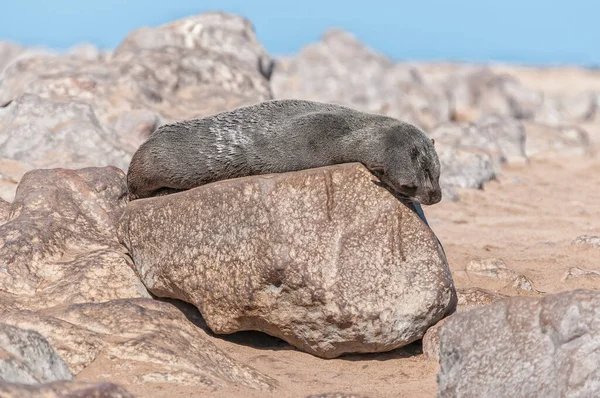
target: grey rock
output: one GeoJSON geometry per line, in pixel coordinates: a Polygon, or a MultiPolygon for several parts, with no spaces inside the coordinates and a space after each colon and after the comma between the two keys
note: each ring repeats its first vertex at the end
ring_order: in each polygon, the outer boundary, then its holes
{"type": "Polygon", "coordinates": [[[494,161],[495,166],[499,172],[501,163],[526,161],[526,131],[524,125],[518,120],[510,117],[495,115],[488,115],[481,118],[477,123],[463,122],[448,122],[442,123],[430,130],[429,135],[437,143],[459,149],[482,151],[488,154],[494,161]]]}
{"type": "Polygon", "coordinates": [[[323,36],[322,41],[307,46],[295,57],[278,61],[272,80],[273,91],[276,98],[294,98],[337,103],[353,107],[364,111],[389,115],[427,128],[450,118],[450,104],[446,95],[440,86],[430,85],[425,82],[417,69],[409,65],[395,64],[386,57],[365,46],[350,33],[339,30],[329,30],[323,36]]]}
{"type": "Polygon", "coordinates": [[[122,150],[119,142],[100,125],[91,106],[85,103],[70,101],[66,102],[46,100],[35,95],[25,94],[16,99],[10,106],[10,111],[4,114],[0,120],[0,155],[4,158],[24,162],[36,168],[64,167],[73,168],[112,165],[123,168],[127,166],[131,154],[122,150]]]}
{"type": "Polygon", "coordinates": [[[470,275],[468,276],[476,275],[493,278],[504,280],[508,280],[512,287],[521,290],[532,292],[534,292],[533,283],[529,278],[524,275],[519,274],[515,271],[507,266],[503,259],[497,258],[479,258],[469,261],[466,267],[466,272],[470,275]]]}
{"type": "Polygon", "coordinates": [[[0,41],[0,76],[1,78],[1,73],[5,67],[7,65],[17,56],[24,51],[24,48],[20,46],[15,43],[8,41],[0,41]]]}
{"type": "Polygon", "coordinates": [[[551,125],[558,125],[568,123],[576,123],[593,121],[597,113],[598,103],[597,94],[589,91],[572,94],[551,95],[545,98],[544,105],[538,112],[536,116],[536,121],[551,125]]]}
{"type": "Polygon", "coordinates": [[[529,157],[533,156],[540,157],[548,156],[553,157],[557,155],[592,155],[594,152],[588,133],[580,126],[555,126],[543,125],[535,123],[528,123],[526,127],[527,135],[526,152],[529,157]]]}
{"type": "Polygon", "coordinates": [[[600,277],[600,270],[591,270],[585,269],[578,267],[570,267],[562,278],[563,282],[571,279],[588,278],[596,278],[600,277]]]}
{"type": "Polygon", "coordinates": [[[518,297],[502,300],[488,306],[453,315],[440,329],[440,371],[438,377],[439,397],[528,397],[532,396],[549,397],[591,397],[600,395],[600,317],[597,310],[600,306],[600,291],[574,290],[540,298],[518,297]]]}
{"type": "Polygon", "coordinates": [[[494,166],[494,162],[490,155],[484,152],[478,153],[474,151],[470,151],[452,148],[437,148],[441,168],[440,183],[443,186],[482,189],[484,183],[493,179],[496,177],[496,170],[494,166]]]}
{"type": "Polygon", "coordinates": [[[592,247],[600,247],[600,236],[586,235],[583,235],[579,236],[573,240],[572,244],[577,245],[586,245],[592,247]]]}
{"type": "Polygon", "coordinates": [[[301,349],[318,356],[330,358],[353,352],[382,352],[403,346],[422,337],[426,329],[454,309],[456,299],[453,284],[442,249],[432,232],[413,211],[398,201],[386,189],[375,184],[373,175],[360,164],[346,164],[296,172],[220,181],[177,194],[130,202],[119,223],[119,237],[131,254],[136,268],[147,288],[157,296],[181,299],[197,306],[211,329],[216,333],[231,333],[242,330],[259,330],[280,338],[301,349]]]}
{"type": "MultiPolygon", "coordinates": [[[[497,301],[508,297],[506,295],[475,287],[467,288],[457,289],[457,304],[456,313],[464,312],[476,308],[491,304],[497,301]]],[[[425,359],[439,361],[440,350],[439,329],[455,314],[451,314],[428,329],[422,340],[422,346],[423,354],[425,359]]]]}
{"type": "Polygon", "coordinates": [[[34,331],[17,328],[0,322],[0,381],[14,383],[33,384],[50,382],[60,380],[71,380],[73,376],[64,362],[52,348],[43,336],[34,331]]]}
{"type": "Polygon", "coordinates": [[[487,114],[495,114],[522,119],[532,118],[543,103],[543,96],[540,92],[524,87],[512,76],[498,74],[486,67],[464,66],[448,77],[446,84],[453,106],[455,120],[466,121],[474,121],[487,114]]]}
{"type": "Polygon", "coordinates": [[[501,161],[507,163],[522,162],[527,160],[526,149],[526,129],[522,122],[514,118],[505,116],[493,115],[487,115],[477,121],[476,128],[480,135],[498,144],[501,152],[501,161]]]}

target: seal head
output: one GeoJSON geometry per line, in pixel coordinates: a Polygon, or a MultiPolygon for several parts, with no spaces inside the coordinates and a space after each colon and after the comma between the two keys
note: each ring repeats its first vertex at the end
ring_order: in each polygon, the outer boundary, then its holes
{"type": "Polygon", "coordinates": [[[386,146],[382,164],[370,167],[371,171],[385,184],[401,196],[421,204],[430,205],[440,202],[442,194],[439,182],[440,174],[440,164],[434,146],[434,141],[430,139],[418,128],[409,124],[403,123],[400,125],[391,127],[383,132],[386,141],[386,146]]]}

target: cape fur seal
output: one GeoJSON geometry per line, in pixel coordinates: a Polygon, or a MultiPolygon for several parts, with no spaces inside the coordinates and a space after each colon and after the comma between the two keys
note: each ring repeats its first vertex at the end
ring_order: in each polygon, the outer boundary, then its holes
{"type": "Polygon", "coordinates": [[[163,125],[150,135],[133,156],[127,176],[127,182],[131,200],[195,187],[215,181],[253,175],[287,172],[343,163],[360,162],[401,197],[423,204],[433,204],[441,201],[441,190],[439,185],[440,165],[433,143],[419,128],[390,117],[362,112],[340,105],[298,100],[271,100],[202,118],[163,125]]]}

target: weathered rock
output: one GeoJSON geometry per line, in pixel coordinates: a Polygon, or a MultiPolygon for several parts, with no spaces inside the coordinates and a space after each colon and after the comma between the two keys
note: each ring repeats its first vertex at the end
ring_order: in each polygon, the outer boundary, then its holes
{"type": "Polygon", "coordinates": [[[217,333],[230,333],[242,330],[259,330],[280,338],[301,349],[316,355],[331,358],[350,352],[375,352],[391,350],[421,338],[426,329],[454,309],[456,295],[443,252],[434,235],[418,216],[398,201],[384,188],[374,183],[374,176],[360,164],[348,164],[290,173],[249,177],[210,184],[181,193],[130,202],[119,223],[119,237],[130,252],[137,270],[148,289],[156,295],[181,299],[197,306],[211,329],[217,333]]]}
{"type": "Polygon", "coordinates": [[[526,152],[528,156],[545,156],[568,155],[590,155],[593,151],[588,134],[584,129],[578,126],[568,126],[556,127],[532,123],[528,123],[526,127],[527,135],[526,152]]]}
{"type": "Polygon", "coordinates": [[[273,61],[264,48],[257,39],[252,25],[249,20],[240,16],[221,12],[209,12],[192,16],[153,28],[144,27],[131,32],[119,46],[115,52],[117,56],[124,52],[135,52],[140,49],[148,49],[159,50],[165,47],[179,47],[191,50],[209,50],[215,53],[226,54],[237,58],[244,62],[248,68],[258,70],[268,81],[273,68],[273,61]]]}
{"type": "Polygon", "coordinates": [[[583,235],[579,236],[573,240],[572,244],[577,245],[586,245],[592,247],[600,247],[600,236],[586,235],[583,235]]]}
{"type": "Polygon", "coordinates": [[[544,124],[553,125],[559,125],[570,122],[577,123],[589,121],[593,121],[597,113],[598,104],[597,95],[593,92],[587,91],[585,92],[579,92],[575,94],[567,94],[547,96],[545,99],[543,108],[540,109],[536,115],[536,121],[544,124]]]}
{"type": "Polygon", "coordinates": [[[591,270],[585,269],[578,267],[570,267],[562,278],[563,282],[570,279],[587,278],[596,278],[600,277],[600,270],[591,270]]]}
{"type": "Polygon", "coordinates": [[[10,106],[11,111],[4,114],[0,121],[0,151],[4,158],[25,162],[36,168],[62,167],[77,168],[96,166],[113,165],[123,168],[127,166],[131,154],[121,149],[121,145],[100,125],[90,105],[84,103],[71,101],[67,102],[45,100],[35,95],[25,94],[14,101],[10,106]]]}
{"type": "Polygon", "coordinates": [[[481,275],[483,276],[501,279],[510,279],[516,276],[515,271],[507,267],[505,261],[499,258],[486,258],[482,259],[474,259],[468,262],[466,269],[468,273],[481,275]]]}
{"type": "Polygon", "coordinates": [[[338,103],[357,108],[364,111],[384,114],[402,119],[427,128],[450,118],[450,104],[443,90],[437,86],[429,85],[424,82],[417,69],[409,65],[395,64],[386,57],[365,46],[350,33],[338,30],[329,30],[323,36],[322,41],[307,46],[295,57],[279,61],[272,78],[272,85],[275,98],[295,98],[338,103]]]}
{"type": "Polygon", "coordinates": [[[33,398],[133,398],[130,394],[122,388],[114,384],[105,382],[95,383],[76,381],[64,382],[66,381],[61,381],[40,385],[30,385],[7,383],[0,382],[0,395],[4,398],[20,398],[24,397],[33,398]]]}
{"type": "Polygon", "coordinates": [[[208,13],[192,17],[153,29],[145,28],[132,34],[114,54],[95,59],[71,54],[60,56],[40,54],[16,60],[7,67],[0,82],[0,107],[27,93],[56,101],[76,101],[89,103],[114,142],[118,140],[125,152],[133,152],[146,138],[139,132],[148,130],[148,116],[138,114],[146,112],[154,113],[166,121],[194,118],[272,98],[269,82],[265,75],[270,74],[272,61],[256,38],[249,22],[240,17],[222,13],[208,13]],[[143,118],[139,123],[132,123],[132,112],[143,118]]]}
{"type": "Polygon", "coordinates": [[[422,339],[422,349],[424,358],[428,360],[439,360],[439,355],[440,351],[439,344],[439,328],[446,323],[451,316],[444,318],[434,325],[429,328],[424,335],[422,339]]]}
{"type": "Polygon", "coordinates": [[[17,328],[0,322],[0,381],[13,383],[34,384],[50,382],[58,380],[71,380],[73,376],[64,362],[41,335],[34,331],[17,328]]]}
{"type": "MultiPolygon", "coordinates": [[[[474,308],[478,308],[508,297],[505,295],[479,288],[467,288],[463,289],[457,289],[457,304],[456,313],[464,312],[474,308]]],[[[422,350],[425,359],[438,361],[440,352],[439,330],[453,315],[444,318],[427,330],[422,340],[422,350]]]]}
{"type": "Polygon", "coordinates": [[[467,121],[474,121],[487,114],[497,114],[522,119],[532,118],[543,103],[543,97],[541,93],[522,86],[514,77],[506,75],[499,75],[488,68],[465,66],[454,73],[449,77],[446,85],[451,98],[454,110],[454,120],[467,121]]]}
{"type": "Polygon", "coordinates": [[[1,79],[1,73],[7,64],[13,59],[25,50],[22,47],[14,43],[7,41],[0,41],[0,81],[1,79]]]}
{"type": "MultiPolygon", "coordinates": [[[[126,188],[124,172],[113,167],[81,169],[76,171],[60,169],[31,171],[24,176],[19,185],[15,199],[10,207],[10,218],[0,228],[0,291],[18,295],[37,295],[31,298],[48,306],[73,302],[102,301],[116,298],[139,297],[148,297],[148,293],[127,263],[126,256],[115,235],[114,225],[125,204],[126,188]],[[97,285],[97,279],[111,280],[109,285],[97,285]]],[[[33,309],[33,303],[26,308],[33,309]]]]}
{"type": "Polygon", "coordinates": [[[485,153],[445,147],[441,148],[438,147],[437,150],[441,168],[440,183],[443,186],[482,189],[484,183],[493,179],[497,176],[493,161],[489,154],[485,153]]]}
{"type": "Polygon", "coordinates": [[[468,151],[473,150],[487,153],[493,159],[495,168],[500,171],[500,164],[510,162],[521,162],[527,159],[525,151],[526,134],[523,124],[519,121],[513,118],[495,115],[489,115],[480,119],[477,123],[461,122],[446,122],[438,125],[428,133],[439,144],[468,151]]]}
{"type": "Polygon", "coordinates": [[[497,143],[501,151],[501,161],[510,163],[527,161],[526,150],[526,131],[522,122],[511,117],[492,115],[487,115],[476,122],[476,127],[480,135],[492,141],[497,143]]]}
{"type": "Polygon", "coordinates": [[[257,389],[270,390],[277,384],[274,380],[247,366],[235,362],[210,342],[206,332],[193,323],[178,309],[172,304],[149,299],[130,299],[93,303],[83,303],[49,309],[40,314],[23,311],[7,311],[5,318],[9,324],[24,325],[46,336],[75,374],[84,369],[91,374],[100,371],[111,376],[110,380],[124,386],[146,383],[173,383],[197,386],[199,391],[210,390],[234,384],[257,389]]]}
{"type": "Polygon", "coordinates": [[[102,54],[100,50],[94,45],[90,43],[79,43],[68,50],[68,55],[83,59],[89,60],[96,61],[100,60],[102,58],[102,54]]]}
{"type": "Polygon", "coordinates": [[[600,311],[600,291],[576,290],[539,298],[517,297],[499,301],[488,306],[453,315],[440,329],[440,371],[438,377],[439,397],[522,397],[529,396],[558,397],[590,397],[600,395],[600,311]]]}
{"type": "Polygon", "coordinates": [[[4,223],[5,223],[8,218],[10,207],[10,203],[0,198],[0,225],[4,223]]]}
{"type": "Polygon", "coordinates": [[[497,258],[485,258],[483,259],[474,259],[469,262],[466,267],[466,270],[469,275],[476,275],[493,278],[504,280],[508,280],[514,288],[531,292],[535,291],[534,290],[532,281],[524,275],[519,274],[515,271],[507,266],[503,259],[497,258]]]}
{"type": "Polygon", "coordinates": [[[0,158],[0,196],[4,201],[13,202],[18,183],[24,174],[34,167],[25,162],[8,159],[4,158],[0,158]]]}

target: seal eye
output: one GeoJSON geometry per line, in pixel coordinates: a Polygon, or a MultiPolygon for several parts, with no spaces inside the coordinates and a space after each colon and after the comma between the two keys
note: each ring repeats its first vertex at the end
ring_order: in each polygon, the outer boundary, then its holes
{"type": "Polygon", "coordinates": [[[378,175],[386,175],[385,168],[382,166],[374,166],[369,169],[374,173],[378,175]]]}

